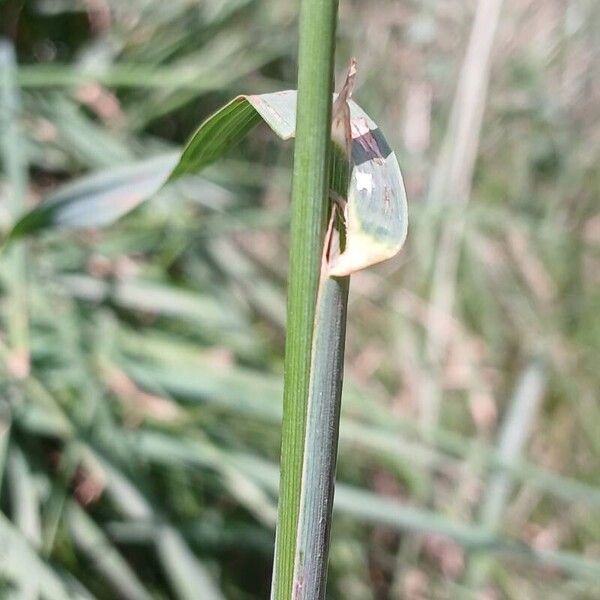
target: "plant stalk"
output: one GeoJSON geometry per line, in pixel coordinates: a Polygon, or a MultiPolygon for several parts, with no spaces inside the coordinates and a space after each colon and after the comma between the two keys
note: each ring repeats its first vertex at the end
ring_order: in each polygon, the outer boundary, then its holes
{"type": "Polygon", "coordinates": [[[294,573],[294,600],[317,600],[325,598],[330,535],[332,516],[339,432],[347,305],[350,277],[334,278],[325,277],[320,286],[315,325],[314,346],[307,423],[300,515],[294,573]]]}
{"type": "Polygon", "coordinates": [[[337,0],[303,0],[301,5],[298,80],[298,99],[292,192],[291,238],[288,294],[281,460],[280,490],[272,590],[271,597],[276,600],[288,600],[292,597],[293,575],[300,504],[307,408],[310,380],[314,320],[328,203],[329,145],[331,126],[331,113],[337,0]]]}

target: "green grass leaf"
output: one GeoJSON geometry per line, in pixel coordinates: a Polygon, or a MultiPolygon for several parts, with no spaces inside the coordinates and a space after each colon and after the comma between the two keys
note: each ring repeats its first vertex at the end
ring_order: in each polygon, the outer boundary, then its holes
{"type": "MultiPolygon", "coordinates": [[[[195,174],[224,156],[262,121],[283,141],[295,137],[297,92],[288,90],[267,94],[238,96],[205,120],[191,137],[178,160],[174,155],[161,156],[129,166],[115,169],[84,178],[59,190],[23,217],[10,232],[9,240],[50,228],[78,229],[109,225],[153,195],[165,184],[186,176],[195,174]]],[[[350,101],[352,140],[350,161],[353,167],[347,197],[348,201],[345,216],[347,230],[345,251],[331,263],[332,275],[343,276],[391,257],[399,251],[405,240],[408,222],[406,197],[397,159],[375,122],[354,102],[350,101]]]]}

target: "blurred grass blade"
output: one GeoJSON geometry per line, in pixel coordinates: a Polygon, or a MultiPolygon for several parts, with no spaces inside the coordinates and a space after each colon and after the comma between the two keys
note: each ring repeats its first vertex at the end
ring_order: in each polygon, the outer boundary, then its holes
{"type": "Polygon", "coordinates": [[[154,540],[155,548],[165,574],[169,580],[179,600],[194,600],[198,598],[209,600],[223,600],[223,596],[204,565],[197,559],[181,535],[176,529],[155,513],[151,505],[135,486],[111,464],[104,460],[100,460],[96,455],[94,459],[107,476],[107,491],[123,513],[132,519],[155,522],[158,526],[154,540]]]}
{"type": "Polygon", "coordinates": [[[167,575],[178,597],[182,600],[196,600],[200,598],[208,600],[225,600],[205,568],[199,569],[197,559],[190,550],[179,531],[172,527],[163,525],[158,529],[156,542],[157,552],[167,575]]]}
{"type": "Polygon", "coordinates": [[[478,0],[465,57],[460,72],[449,122],[431,182],[429,193],[429,203],[459,208],[456,210],[446,210],[447,217],[440,224],[439,244],[433,244],[430,235],[418,236],[430,247],[421,247],[428,257],[432,248],[436,248],[432,260],[432,281],[430,295],[431,309],[428,314],[426,345],[427,362],[429,370],[421,399],[422,423],[424,430],[430,434],[437,428],[442,397],[443,361],[450,339],[448,328],[439,326],[435,319],[437,315],[453,315],[459,264],[465,227],[464,210],[469,202],[484,115],[488,94],[492,52],[504,0],[478,0]]]}
{"type": "MultiPolygon", "coordinates": [[[[12,226],[24,211],[24,200],[28,184],[27,165],[19,129],[21,105],[19,92],[16,82],[17,67],[14,49],[11,43],[0,38],[0,152],[8,189],[7,194],[8,199],[7,206],[12,226]]],[[[29,328],[27,306],[26,247],[12,247],[6,259],[7,289],[6,302],[7,306],[6,325],[11,354],[8,363],[10,374],[18,378],[24,377],[29,371],[29,328]]]]}
{"type": "Polygon", "coordinates": [[[74,542],[89,559],[95,570],[106,580],[111,583],[114,589],[123,600],[149,600],[153,597],[144,587],[125,560],[102,531],[78,504],[70,501],[66,513],[66,520],[74,542]]]}
{"type": "Polygon", "coordinates": [[[226,452],[204,440],[176,439],[161,433],[147,431],[138,433],[133,435],[134,444],[146,459],[152,460],[159,464],[163,462],[167,465],[186,464],[193,456],[193,463],[198,466],[210,467],[220,474],[225,486],[233,498],[253,514],[263,523],[269,526],[274,526],[276,519],[276,510],[271,498],[242,471],[236,467],[235,463],[228,456],[226,452]]]}
{"type": "Polygon", "coordinates": [[[271,320],[275,324],[284,330],[286,317],[285,310],[285,298],[280,288],[275,284],[264,277],[245,253],[236,247],[232,240],[225,238],[220,238],[210,242],[211,257],[230,278],[235,281],[240,292],[247,296],[254,309],[260,314],[271,320]]]}
{"type": "MultiPolygon", "coordinates": [[[[503,423],[498,442],[498,455],[508,463],[518,460],[535,421],[540,404],[543,398],[546,386],[546,376],[542,365],[537,361],[533,361],[526,368],[516,389],[503,423]]],[[[489,479],[482,500],[480,515],[480,523],[484,530],[493,533],[499,530],[503,514],[510,495],[513,482],[506,471],[495,474],[489,479]]],[[[466,576],[467,584],[476,591],[484,585],[492,561],[484,554],[474,554],[469,562],[466,576]]]]}
{"type": "Polygon", "coordinates": [[[64,286],[65,292],[75,298],[97,303],[110,303],[127,310],[141,312],[147,314],[188,321],[194,324],[197,332],[205,339],[224,344],[241,355],[254,356],[261,346],[261,342],[253,335],[249,319],[239,311],[231,297],[217,298],[196,291],[193,293],[185,289],[160,282],[133,279],[114,282],[104,281],[85,275],[70,274],[57,276],[57,280],[64,286]]]}
{"type": "MultiPolygon", "coordinates": [[[[176,359],[166,358],[172,353],[166,351],[166,339],[154,339],[150,336],[139,336],[122,332],[122,349],[129,358],[120,364],[140,386],[156,392],[174,396],[184,402],[205,403],[232,414],[276,424],[281,421],[281,384],[276,377],[238,366],[216,369],[209,362],[201,363],[199,349],[188,350],[178,343],[180,355],[176,359]]],[[[358,447],[379,456],[391,458],[398,462],[416,462],[420,470],[431,469],[445,473],[460,466],[460,459],[474,451],[481,456],[488,472],[498,471],[563,500],[593,507],[600,507],[600,490],[582,482],[556,474],[522,460],[506,461],[497,450],[479,442],[474,450],[466,438],[441,430],[439,450],[419,440],[412,440],[411,429],[407,432],[388,417],[386,424],[368,425],[370,415],[363,408],[358,411],[353,405],[355,415],[350,412],[342,419],[341,440],[349,448],[358,447]]],[[[346,404],[350,405],[357,395],[348,389],[346,404]]]]}
{"type": "MultiPolygon", "coordinates": [[[[435,512],[406,505],[392,498],[384,497],[369,490],[361,489],[355,486],[339,483],[336,487],[335,501],[334,505],[335,511],[355,518],[365,523],[385,525],[397,530],[418,533],[430,532],[453,539],[467,548],[486,550],[510,558],[518,557],[542,566],[558,568],[569,574],[589,578],[593,581],[598,581],[600,576],[600,562],[581,555],[569,552],[538,550],[520,541],[489,533],[479,526],[474,526],[449,519],[435,512]]],[[[278,488],[278,471],[276,466],[261,459],[247,455],[235,454],[237,466],[275,493],[278,488]]]]}
{"type": "Polygon", "coordinates": [[[56,129],[56,136],[68,149],[68,154],[75,165],[79,165],[94,169],[116,168],[133,163],[135,159],[135,155],[130,147],[113,131],[103,126],[95,120],[73,99],[68,98],[60,94],[48,94],[48,98],[39,99],[39,108],[41,115],[52,123],[56,129]]]}
{"type": "Polygon", "coordinates": [[[15,522],[25,537],[33,547],[39,547],[41,539],[40,511],[38,493],[29,466],[21,449],[17,446],[12,446],[9,450],[7,469],[9,485],[8,489],[10,494],[12,513],[15,522]]]}
{"type": "Polygon", "coordinates": [[[11,425],[11,415],[8,407],[3,401],[0,405],[0,495],[2,492],[2,486],[4,479],[5,466],[7,462],[11,425]]]}
{"type": "Polygon", "coordinates": [[[58,278],[65,288],[77,298],[97,302],[111,302],[123,308],[198,322],[203,326],[221,332],[246,328],[248,324],[240,315],[233,310],[233,306],[207,295],[189,291],[157,282],[132,279],[113,283],[82,275],[65,275],[58,278]]]}
{"type": "Polygon", "coordinates": [[[21,101],[16,79],[17,73],[17,67],[14,49],[11,43],[7,40],[0,38],[0,135],[3,167],[11,189],[8,195],[8,205],[13,219],[23,210],[24,195],[27,188],[27,175],[22,145],[19,134],[19,128],[21,101]]]}
{"type": "Polygon", "coordinates": [[[74,183],[66,185],[51,195],[16,224],[11,233],[11,237],[18,237],[39,230],[49,228],[64,228],[73,229],[104,226],[111,223],[130,211],[156,192],[163,184],[169,173],[178,160],[175,153],[157,157],[129,166],[112,169],[82,178],[74,183]]]}
{"type": "MultiPolygon", "coordinates": [[[[387,498],[368,490],[339,482],[336,486],[335,510],[365,523],[388,526],[396,530],[417,533],[430,533],[451,538],[467,548],[484,550],[510,557],[518,556],[536,563],[560,568],[571,574],[593,577],[600,575],[600,563],[571,553],[539,551],[515,540],[500,536],[477,525],[471,525],[452,520],[434,512],[406,505],[393,498],[387,498]]],[[[140,433],[131,434],[139,445],[141,453],[147,460],[161,464],[199,466],[207,466],[207,449],[204,443],[186,441],[163,433],[140,433]]],[[[221,460],[229,462],[266,490],[276,495],[278,489],[279,472],[276,465],[248,453],[234,452],[221,452],[221,460]]],[[[213,462],[213,468],[219,469],[219,465],[213,462]]]]}
{"type": "Polygon", "coordinates": [[[64,580],[47,564],[43,562],[21,534],[15,529],[1,511],[0,514],[0,579],[4,578],[18,586],[24,594],[17,597],[22,598],[30,598],[35,596],[25,595],[32,590],[32,584],[36,589],[43,590],[43,597],[49,600],[90,600],[94,597],[86,591],[79,583],[75,584],[64,580]]]}

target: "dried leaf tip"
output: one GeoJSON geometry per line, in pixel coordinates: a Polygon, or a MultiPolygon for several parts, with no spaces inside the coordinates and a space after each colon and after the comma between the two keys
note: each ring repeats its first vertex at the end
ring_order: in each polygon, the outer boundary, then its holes
{"type": "Polygon", "coordinates": [[[357,61],[355,57],[352,57],[347,72],[345,81],[339,93],[338,98],[335,102],[346,102],[351,99],[356,75],[357,71],[357,61]]]}
{"type": "Polygon", "coordinates": [[[352,57],[350,62],[345,81],[332,107],[332,140],[345,150],[347,156],[350,157],[352,141],[351,127],[350,122],[350,108],[347,101],[351,100],[357,68],[357,63],[356,58],[352,57]]]}

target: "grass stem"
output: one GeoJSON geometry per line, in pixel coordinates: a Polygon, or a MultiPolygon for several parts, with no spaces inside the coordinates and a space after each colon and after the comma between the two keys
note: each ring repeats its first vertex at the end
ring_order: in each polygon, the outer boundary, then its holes
{"type": "Polygon", "coordinates": [[[328,172],[335,35],[337,15],[337,0],[303,0],[301,7],[298,80],[298,99],[292,192],[291,238],[288,295],[281,461],[280,494],[273,577],[272,599],[287,600],[291,597],[301,490],[307,407],[310,381],[312,342],[316,302],[328,201],[328,172]]]}

